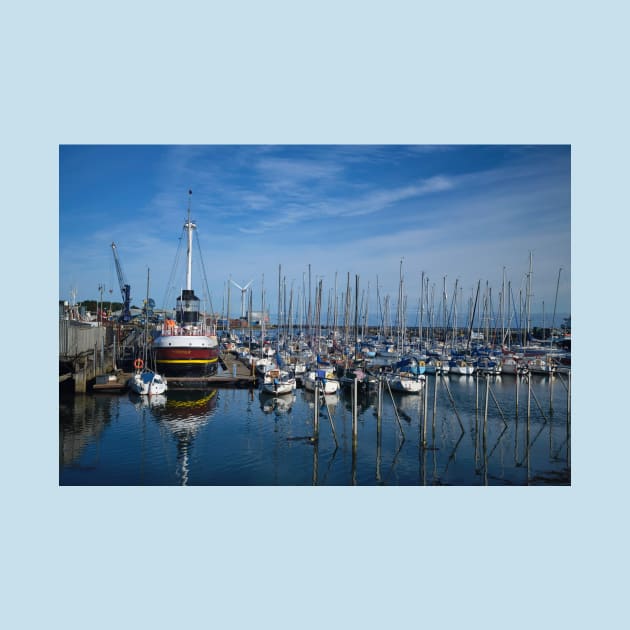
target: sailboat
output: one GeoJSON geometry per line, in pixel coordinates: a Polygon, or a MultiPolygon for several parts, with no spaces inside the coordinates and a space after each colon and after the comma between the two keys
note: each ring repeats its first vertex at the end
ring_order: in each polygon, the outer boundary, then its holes
{"type": "Polygon", "coordinates": [[[314,369],[306,372],[303,378],[303,382],[304,388],[308,391],[315,391],[317,387],[322,394],[333,394],[338,392],[340,385],[339,381],[336,377],[333,370],[314,369]]]}
{"type": "Polygon", "coordinates": [[[262,392],[276,396],[293,393],[297,386],[295,375],[285,368],[280,352],[276,352],[275,359],[276,365],[265,371],[262,386],[262,392]]]}
{"type": "Polygon", "coordinates": [[[425,375],[406,371],[403,369],[399,369],[385,376],[391,390],[411,394],[419,394],[425,385],[425,375]]]}
{"type": "Polygon", "coordinates": [[[296,379],[291,373],[284,369],[274,367],[266,372],[264,378],[262,386],[262,391],[275,396],[293,393],[292,392],[296,389],[296,379]]]}
{"type": "Polygon", "coordinates": [[[175,319],[166,319],[162,325],[158,335],[153,344],[156,364],[161,372],[168,376],[204,376],[212,374],[217,370],[219,351],[218,339],[213,329],[208,326],[200,310],[200,302],[192,287],[192,235],[196,225],[191,221],[190,206],[190,197],[193,192],[189,190],[188,216],[184,227],[187,237],[187,253],[186,288],[182,290],[176,302],[175,319]]]}
{"type": "Polygon", "coordinates": [[[150,396],[163,395],[167,390],[167,384],[166,379],[159,374],[147,368],[139,368],[132,376],[129,381],[129,387],[133,392],[142,396],[150,396]]]}
{"type": "Polygon", "coordinates": [[[166,379],[160,374],[149,369],[147,364],[148,354],[147,350],[148,338],[148,320],[149,298],[149,269],[147,272],[147,293],[145,319],[145,325],[143,345],[143,357],[135,360],[134,364],[135,372],[129,380],[129,387],[133,392],[142,396],[153,396],[162,395],[168,390],[166,379]]]}

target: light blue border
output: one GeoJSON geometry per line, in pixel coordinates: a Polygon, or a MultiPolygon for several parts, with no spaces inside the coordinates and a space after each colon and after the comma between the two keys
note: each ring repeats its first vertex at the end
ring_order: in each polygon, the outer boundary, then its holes
{"type": "Polygon", "coordinates": [[[46,627],[53,619],[68,628],[165,627],[194,623],[223,628],[248,628],[270,623],[276,628],[437,624],[441,627],[552,627],[617,619],[622,581],[615,579],[613,559],[627,560],[627,518],[614,489],[625,477],[626,407],[617,403],[620,371],[588,371],[609,331],[622,336],[625,287],[615,274],[626,226],[615,212],[626,200],[627,95],[623,90],[627,16],[622,3],[606,2],[586,11],[569,2],[516,4],[493,2],[431,4],[393,1],[386,3],[112,3],[94,9],[73,3],[15,5],[6,11],[4,52],[12,51],[6,86],[2,161],[6,184],[3,321],[15,332],[6,333],[3,502],[5,520],[3,573],[6,627],[46,627]],[[572,488],[164,489],[58,488],[56,352],[58,148],[59,143],[572,143],[573,320],[575,341],[572,436],[573,482],[572,488]]]}

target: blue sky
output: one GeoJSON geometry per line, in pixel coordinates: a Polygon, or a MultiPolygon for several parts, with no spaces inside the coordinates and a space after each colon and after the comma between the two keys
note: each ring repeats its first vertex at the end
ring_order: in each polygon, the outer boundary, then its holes
{"type": "MultiPolygon", "coordinates": [[[[496,309],[504,270],[518,304],[519,290],[524,292],[530,252],[533,257],[532,312],[553,311],[560,267],[557,313],[570,313],[571,158],[569,145],[520,146],[306,145],[117,146],[62,145],[59,151],[60,198],[59,203],[59,299],[69,299],[74,287],[78,300],[97,299],[99,283],[118,301],[120,296],[111,247],[115,241],[135,305],[145,297],[147,268],[151,269],[151,294],[159,307],[173,307],[173,296],[184,283],[182,265],[172,274],[188,201],[188,189],[192,189],[192,216],[198,226],[198,235],[214,309],[221,310],[229,276],[241,285],[253,279],[254,308],[260,307],[263,280],[267,305],[276,312],[278,264],[288,285],[300,291],[310,263],[313,286],[321,277],[326,297],[337,276],[339,291],[345,286],[347,273],[360,275],[361,290],[370,286],[371,303],[375,304],[377,275],[382,299],[387,293],[396,301],[401,258],[409,310],[416,309],[422,271],[440,297],[445,276],[449,297],[456,281],[466,302],[479,282],[492,288],[496,309]]],[[[199,266],[193,270],[193,287],[202,298],[203,284],[199,266]]],[[[231,314],[241,309],[233,286],[231,314]]]]}

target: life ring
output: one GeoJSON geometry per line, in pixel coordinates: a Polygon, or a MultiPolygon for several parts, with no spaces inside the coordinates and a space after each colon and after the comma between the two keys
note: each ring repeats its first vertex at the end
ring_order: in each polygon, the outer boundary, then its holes
{"type": "Polygon", "coordinates": [[[144,363],[142,359],[141,358],[137,358],[134,362],[134,367],[137,369],[142,369],[144,365],[144,363]]]}

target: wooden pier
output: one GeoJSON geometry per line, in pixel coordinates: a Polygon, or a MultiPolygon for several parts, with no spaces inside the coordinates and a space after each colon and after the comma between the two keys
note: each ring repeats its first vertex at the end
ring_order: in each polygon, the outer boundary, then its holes
{"type": "MultiPolygon", "coordinates": [[[[220,355],[220,362],[223,373],[206,376],[198,376],[186,377],[172,376],[166,377],[169,389],[202,389],[214,387],[255,387],[256,377],[253,369],[245,365],[230,353],[220,355]]],[[[132,374],[127,372],[118,372],[114,377],[98,377],[92,387],[93,392],[119,392],[127,389],[127,382],[132,374]]]]}
{"type": "Polygon", "coordinates": [[[119,372],[110,376],[105,374],[105,377],[97,377],[95,381],[91,386],[91,390],[95,392],[108,392],[112,393],[124,391],[128,389],[127,383],[131,375],[130,373],[123,372],[119,372]]]}

